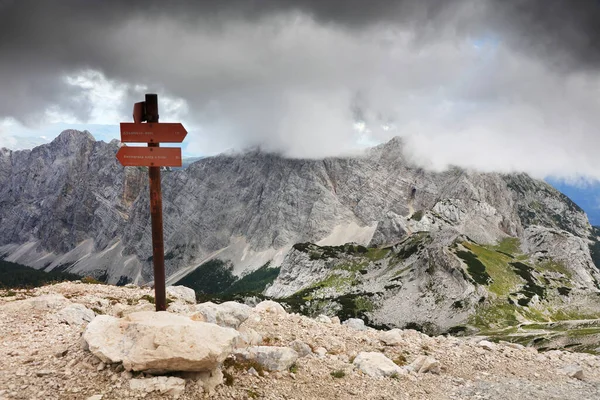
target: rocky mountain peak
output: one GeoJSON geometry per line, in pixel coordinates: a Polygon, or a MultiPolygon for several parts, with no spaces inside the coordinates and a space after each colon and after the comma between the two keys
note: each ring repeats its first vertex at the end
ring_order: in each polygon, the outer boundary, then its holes
{"type": "MultiPolygon", "coordinates": [[[[475,318],[483,309],[506,310],[525,321],[534,314],[539,321],[557,318],[553,310],[566,304],[588,312],[596,303],[600,274],[591,254],[600,247],[584,212],[554,189],[526,175],[481,173],[454,168],[438,173],[413,166],[404,157],[402,140],[397,138],[360,155],[322,159],[291,159],[257,151],[203,158],[184,170],[165,171],[162,176],[166,272],[169,285],[186,279],[197,290],[214,294],[223,293],[240,280],[242,288],[249,279],[256,294],[278,297],[310,310],[363,316],[373,325],[393,327],[417,326],[434,333],[472,325],[487,330],[493,318],[475,318]]],[[[117,143],[94,142],[88,132],[65,131],[55,141],[26,152],[13,152],[0,163],[0,258],[45,270],[62,269],[115,284],[152,282],[152,256],[147,175],[142,168],[122,168],[115,159],[117,143]]]]}
{"type": "Polygon", "coordinates": [[[90,141],[95,142],[95,138],[90,132],[86,130],[82,131],[72,129],[68,129],[61,132],[52,142],[61,143],[69,142],[74,141],[80,142],[81,141],[90,141]]]}

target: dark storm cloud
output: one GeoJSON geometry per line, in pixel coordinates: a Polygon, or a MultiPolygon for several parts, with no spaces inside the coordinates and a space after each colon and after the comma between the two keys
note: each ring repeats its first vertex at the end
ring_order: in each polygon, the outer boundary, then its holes
{"type": "MultiPolygon", "coordinates": [[[[493,35],[508,39],[514,47],[570,68],[596,68],[600,60],[600,3],[595,0],[506,0],[500,1],[456,0],[370,0],[230,0],[165,2],[160,0],[129,1],[91,0],[2,0],[0,4],[0,80],[3,86],[0,96],[0,115],[23,119],[38,114],[50,104],[60,104],[63,109],[85,120],[90,107],[82,96],[74,102],[72,91],[62,80],[64,75],[85,68],[99,69],[109,77],[128,82],[145,82],[149,78],[144,70],[152,67],[136,65],[136,57],[143,53],[160,55],[162,44],[154,44],[154,37],[116,37],[111,33],[126,25],[133,19],[144,22],[149,28],[161,20],[173,20],[189,29],[201,25],[215,30],[222,29],[221,24],[232,19],[250,20],[259,25],[261,18],[297,11],[310,15],[321,24],[334,24],[350,30],[360,30],[374,24],[388,24],[413,29],[425,40],[450,34],[493,35]]],[[[177,37],[172,37],[168,45],[177,45],[177,37]]],[[[158,87],[168,84],[159,80],[158,87]]]]}
{"type": "MultiPolygon", "coordinates": [[[[520,162],[531,160],[533,166],[549,166],[506,145],[544,143],[547,151],[563,150],[566,131],[574,135],[568,143],[587,149],[600,144],[591,133],[598,126],[600,49],[600,1],[593,0],[216,0],[212,1],[0,0],[0,117],[13,117],[25,123],[41,121],[46,110],[55,109],[84,121],[98,104],[92,104],[87,88],[69,84],[68,79],[94,70],[124,92],[123,116],[129,114],[132,102],[140,99],[146,90],[186,102],[189,120],[202,128],[200,133],[190,136],[191,145],[208,152],[226,148],[268,144],[267,148],[295,156],[318,156],[338,154],[357,141],[356,132],[350,132],[353,121],[361,120],[371,127],[361,133],[379,142],[393,134],[416,135],[414,154],[432,153],[441,164],[457,161],[448,158],[449,138],[461,138],[465,151],[481,154],[481,159],[460,153],[459,161],[473,160],[473,166],[525,168],[520,162]],[[497,161],[485,149],[506,147],[506,152],[497,151],[497,161]],[[519,155],[507,162],[510,153],[519,155]]],[[[593,171],[597,164],[585,161],[584,167],[593,171]]]]}

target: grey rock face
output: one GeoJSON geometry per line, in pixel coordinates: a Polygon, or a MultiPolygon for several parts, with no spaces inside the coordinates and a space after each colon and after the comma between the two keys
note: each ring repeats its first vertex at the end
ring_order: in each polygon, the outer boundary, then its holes
{"type": "Polygon", "coordinates": [[[57,267],[68,267],[75,272],[95,273],[98,277],[107,273],[110,282],[116,283],[122,275],[135,279],[141,268],[141,264],[136,258],[121,254],[121,238],[125,230],[130,229],[128,222],[133,203],[146,183],[144,174],[135,168],[126,170],[118,165],[114,155],[118,148],[118,142],[96,142],[88,132],[64,131],[52,143],[23,151],[0,151],[0,243],[0,254],[11,260],[35,267],[50,270],[57,267]]]}
{"type": "MultiPolygon", "coordinates": [[[[350,242],[366,246],[405,246],[425,232],[423,248],[409,260],[419,285],[403,285],[397,296],[384,299],[382,312],[394,313],[400,300],[429,309],[439,309],[439,301],[420,296],[423,284],[443,280],[445,287],[443,293],[471,301],[482,297],[478,287],[459,275],[460,260],[447,254],[447,249],[460,236],[478,243],[492,243],[509,236],[519,237],[528,254],[551,252],[573,262],[578,282],[588,288],[594,287],[598,275],[587,248],[591,228],[584,213],[564,196],[546,184],[523,175],[484,174],[455,169],[439,173],[429,172],[411,165],[405,160],[401,141],[396,139],[370,150],[364,156],[315,160],[295,160],[258,152],[204,158],[183,170],[162,172],[166,265],[169,282],[174,282],[211,257],[232,261],[235,275],[260,267],[266,262],[282,266],[280,277],[266,292],[271,296],[282,297],[297,292],[325,274],[329,268],[324,260],[311,260],[309,255],[290,251],[295,243],[311,242],[323,245],[339,245],[350,242]],[[559,232],[556,240],[550,232],[559,232]]],[[[66,131],[51,143],[26,151],[0,150],[0,257],[38,268],[66,268],[77,273],[106,277],[110,283],[129,280],[141,283],[152,281],[151,238],[146,172],[141,168],[122,168],[115,159],[118,143],[95,142],[88,132],[66,131]]],[[[373,278],[372,289],[378,287],[380,281],[373,278]]]]}

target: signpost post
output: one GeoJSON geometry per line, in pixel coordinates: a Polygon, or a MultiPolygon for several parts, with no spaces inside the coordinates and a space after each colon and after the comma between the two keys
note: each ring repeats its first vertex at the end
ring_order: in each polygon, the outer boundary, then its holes
{"type": "Polygon", "coordinates": [[[157,94],[146,94],[144,102],[135,103],[133,113],[134,123],[121,123],[121,142],[148,143],[148,147],[132,147],[122,146],[117,153],[116,157],[123,166],[145,166],[149,168],[150,204],[152,232],[155,299],[156,311],[166,311],[166,300],[163,229],[161,179],[160,167],[182,167],[181,148],[160,148],[160,142],[166,142],[181,143],[187,134],[187,132],[181,123],[159,123],[157,94]]]}

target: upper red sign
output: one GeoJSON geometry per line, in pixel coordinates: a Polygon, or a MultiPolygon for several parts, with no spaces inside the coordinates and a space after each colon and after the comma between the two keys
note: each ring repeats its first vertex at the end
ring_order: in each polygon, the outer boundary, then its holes
{"type": "Polygon", "coordinates": [[[181,167],[182,165],[181,148],[145,147],[132,147],[122,146],[118,151],[116,156],[119,162],[124,166],[135,166],[158,167],[181,167]]]}
{"type": "Polygon", "coordinates": [[[121,136],[121,142],[154,143],[159,143],[163,142],[172,143],[181,143],[187,135],[187,132],[181,123],[134,123],[122,122],[120,124],[121,136]]]}

